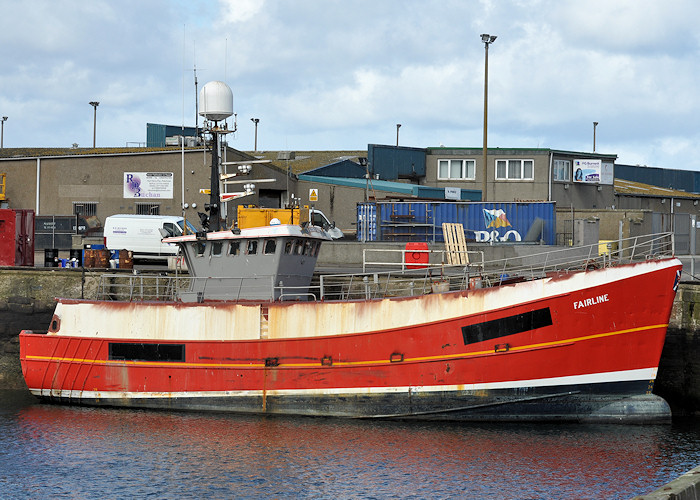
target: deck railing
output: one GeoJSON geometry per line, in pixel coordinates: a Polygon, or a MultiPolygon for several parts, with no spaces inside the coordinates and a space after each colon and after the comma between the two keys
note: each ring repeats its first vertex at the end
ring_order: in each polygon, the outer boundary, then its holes
{"type": "MultiPolygon", "coordinates": [[[[339,274],[320,277],[320,299],[327,300],[369,299],[391,296],[408,296],[426,293],[496,286],[504,284],[543,278],[554,273],[565,273],[591,270],[634,262],[670,256],[674,254],[673,233],[660,233],[617,240],[617,248],[603,248],[597,243],[585,246],[551,249],[531,254],[488,261],[470,259],[470,264],[457,266],[443,265],[429,265],[421,269],[406,269],[405,263],[393,263],[397,270],[386,270],[356,274],[339,274]]],[[[372,265],[388,266],[392,263],[386,259],[382,262],[363,262],[365,270],[372,265]]]]}
{"type": "Polygon", "coordinates": [[[197,278],[186,275],[172,276],[157,274],[106,274],[101,277],[96,298],[103,300],[138,301],[202,301],[215,285],[220,300],[250,300],[250,293],[282,301],[295,300],[357,300],[390,297],[412,296],[430,293],[488,287],[517,282],[538,279],[557,273],[579,272],[629,263],[672,256],[674,252],[673,233],[662,233],[618,240],[616,248],[601,247],[598,243],[585,246],[556,249],[501,259],[486,261],[482,252],[469,252],[469,265],[446,265],[443,251],[419,251],[430,253],[428,265],[405,262],[405,250],[375,250],[386,254],[375,261],[365,260],[362,267],[366,270],[372,267],[382,268],[374,271],[356,273],[321,275],[308,287],[288,287],[260,277],[242,278],[197,278]],[[386,256],[392,252],[398,252],[400,258],[386,256]]]}

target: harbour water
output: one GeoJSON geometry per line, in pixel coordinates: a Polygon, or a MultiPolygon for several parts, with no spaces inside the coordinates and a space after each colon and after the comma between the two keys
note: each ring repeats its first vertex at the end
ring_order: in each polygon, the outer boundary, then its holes
{"type": "Polygon", "coordinates": [[[0,498],[482,498],[546,499],[553,498],[628,498],[652,491],[700,463],[700,420],[683,420],[660,426],[492,424],[458,424],[244,416],[221,414],[120,410],[40,404],[24,391],[0,391],[0,498]]]}

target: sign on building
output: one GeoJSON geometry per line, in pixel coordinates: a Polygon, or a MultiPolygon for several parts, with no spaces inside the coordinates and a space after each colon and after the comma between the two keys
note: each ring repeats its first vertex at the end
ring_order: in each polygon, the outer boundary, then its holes
{"type": "Polygon", "coordinates": [[[316,188],[313,188],[309,189],[309,201],[312,202],[317,202],[318,200],[318,189],[316,188]]]}
{"type": "Polygon", "coordinates": [[[573,181],[581,183],[601,183],[601,167],[602,161],[593,159],[575,159],[573,167],[573,181]]]}
{"type": "Polygon", "coordinates": [[[172,172],[124,172],[123,198],[173,199],[173,194],[174,176],[172,172]]]}
{"type": "Polygon", "coordinates": [[[601,177],[600,182],[601,184],[612,185],[614,184],[614,164],[610,162],[603,162],[601,165],[601,177]]]}
{"type": "Polygon", "coordinates": [[[450,200],[461,200],[461,189],[456,187],[445,187],[445,199],[450,200]]]}

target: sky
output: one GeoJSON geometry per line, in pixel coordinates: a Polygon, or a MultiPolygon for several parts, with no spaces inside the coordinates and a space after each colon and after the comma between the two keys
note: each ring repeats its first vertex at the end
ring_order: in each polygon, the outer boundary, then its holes
{"type": "Polygon", "coordinates": [[[92,147],[94,110],[89,101],[100,101],[96,116],[96,147],[118,147],[146,142],[146,123],[195,126],[195,67],[200,90],[209,81],[222,80],[232,88],[238,132],[227,137],[232,148],[252,152],[256,128],[250,118],[258,118],[258,150],[366,150],[368,144],[396,144],[396,123],[401,147],[483,147],[485,50],[480,35],[484,32],[498,37],[488,50],[488,146],[506,148],[542,148],[591,152],[596,121],[596,152],[618,155],[618,163],[700,171],[700,3],[695,0],[348,0],[89,0],[0,0],[0,116],[5,116],[3,137],[4,147],[92,147]]]}

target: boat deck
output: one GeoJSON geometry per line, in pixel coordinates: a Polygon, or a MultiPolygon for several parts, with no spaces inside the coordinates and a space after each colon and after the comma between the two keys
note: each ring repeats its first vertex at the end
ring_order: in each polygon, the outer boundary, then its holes
{"type": "MultiPolygon", "coordinates": [[[[528,255],[495,260],[485,260],[483,252],[466,252],[469,264],[453,265],[446,262],[450,260],[444,251],[418,250],[430,254],[429,264],[406,264],[405,250],[388,250],[374,249],[373,252],[385,252],[381,261],[369,261],[365,255],[364,272],[336,274],[316,274],[311,285],[303,290],[274,283],[271,279],[269,284],[257,282],[256,286],[279,292],[269,294],[280,297],[276,301],[301,300],[366,300],[390,297],[407,297],[433,293],[492,287],[547,277],[669,257],[674,255],[673,233],[660,233],[617,240],[617,248],[601,250],[599,244],[552,249],[528,255]]],[[[211,281],[213,277],[196,277],[178,273],[172,275],[142,274],[105,274],[101,278],[95,299],[125,301],[177,301],[180,294],[211,281]]],[[[246,294],[241,290],[250,290],[250,278],[228,278],[215,278],[219,283],[224,282],[230,291],[230,301],[246,301],[246,294]]]]}

